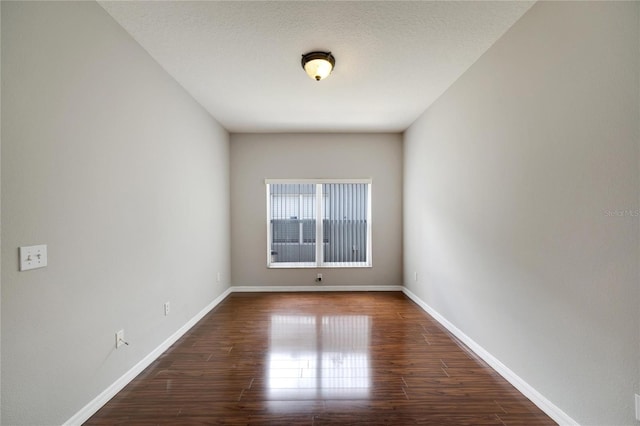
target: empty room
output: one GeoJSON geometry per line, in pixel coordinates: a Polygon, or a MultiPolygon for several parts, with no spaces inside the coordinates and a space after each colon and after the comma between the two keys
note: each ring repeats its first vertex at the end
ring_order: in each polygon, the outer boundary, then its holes
{"type": "Polygon", "coordinates": [[[0,1],[0,192],[1,251],[0,312],[0,423],[4,425],[222,424],[640,425],[640,1],[0,1]]]}

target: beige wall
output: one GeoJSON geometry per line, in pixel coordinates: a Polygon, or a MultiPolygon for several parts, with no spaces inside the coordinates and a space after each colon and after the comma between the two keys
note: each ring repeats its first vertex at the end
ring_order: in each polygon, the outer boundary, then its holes
{"type": "Polygon", "coordinates": [[[229,284],[229,222],[228,135],[96,2],[2,2],[2,294],[2,424],[50,425],[63,423],[220,295],[229,284]],[[49,267],[21,273],[17,269],[19,245],[48,244],[49,267]],[[115,332],[123,328],[130,346],[114,350],[115,332]],[[163,316],[163,302],[171,301],[171,315],[163,316]],[[217,272],[222,272],[222,282],[217,282],[217,272]]]}
{"type": "Polygon", "coordinates": [[[400,285],[402,281],[402,212],[402,184],[401,179],[402,155],[401,134],[231,134],[231,199],[232,281],[235,286],[271,286],[282,285],[291,286],[314,285],[317,271],[323,273],[323,285],[400,285]],[[271,269],[266,268],[266,211],[265,178],[372,178],[372,220],[373,268],[271,269]]]}
{"type": "Polygon", "coordinates": [[[640,392],[639,227],[639,95],[640,37],[639,2],[539,2],[406,131],[404,151],[404,274],[407,287],[577,422],[587,425],[636,424],[633,405],[634,393],[640,392]]]}

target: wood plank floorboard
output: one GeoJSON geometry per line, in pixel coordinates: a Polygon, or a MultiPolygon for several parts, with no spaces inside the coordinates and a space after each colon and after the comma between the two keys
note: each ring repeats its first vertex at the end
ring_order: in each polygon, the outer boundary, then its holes
{"type": "Polygon", "coordinates": [[[325,292],[319,293],[232,293],[84,424],[89,425],[219,424],[224,425],[409,425],[554,425],[553,421],[401,292],[325,292]]]}

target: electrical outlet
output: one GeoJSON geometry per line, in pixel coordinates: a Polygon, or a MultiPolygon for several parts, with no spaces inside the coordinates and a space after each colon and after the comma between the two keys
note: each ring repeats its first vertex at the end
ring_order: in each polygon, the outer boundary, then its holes
{"type": "Polygon", "coordinates": [[[19,270],[21,271],[25,271],[38,268],[47,267],[47,245],[36,245],[34,246],[28,246],[20,247],[19,250],[20,265],[19,270]]]}
{"type": "Polygon", "coordinates": [[[170,302],[165,302],[164,305],[164,315],[167,316],[169,314],[170,310],[170,302]]]}
{"type": "Polygon", "coordinates": [[[116,349],[121,348],[119,347],[123,345],[127,343],[126,342],[124,339],[124,330],[120,330],[116,332],[116,349]]]}
{"type": "Polygon", "coordinates": [[[319,283],[323,282],[322,281],[322,277],[323,278],[321,273],[318,273],[315,281],[319,283]]]}
{"type": "Polygon", "coordinates": [[[636,394],[635,395],[635,412],[636,420],[639,420],[640,422],[640,395],[636,394]]]}

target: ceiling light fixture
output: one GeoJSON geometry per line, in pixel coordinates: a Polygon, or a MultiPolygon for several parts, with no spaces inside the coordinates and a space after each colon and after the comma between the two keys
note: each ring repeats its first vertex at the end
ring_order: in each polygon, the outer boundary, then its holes
{"type": "Polygon", "coordinates": [[[302,55],[302,66],[306,73],[314,80],[319,81],[327,77],[332,71],[335,65],[335,59],[331,52],[320,52],[316,51],[305,54],[302,55]]]}

